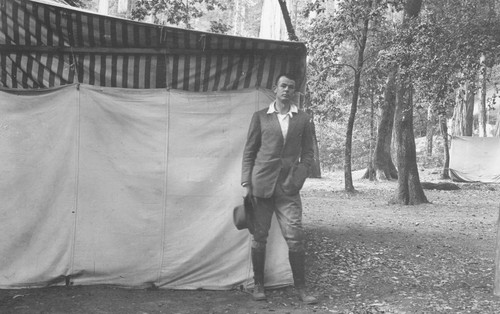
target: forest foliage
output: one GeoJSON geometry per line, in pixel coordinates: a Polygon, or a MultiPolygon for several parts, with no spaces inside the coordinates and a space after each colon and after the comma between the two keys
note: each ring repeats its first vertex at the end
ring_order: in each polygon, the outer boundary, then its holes
{"type": "MultiPolygon", "coordinates": [[[[391,70],[397,65],[401,75],[411,76],[413,93],[413,124],[415,137],[423,137],[432,132],[440,134],[439,118],[444,119],[450,124],[457,106],[462,101],[465,89],[469,89],[476,107],[474,118],[474,133],[478,134],[478,122],[477,112],[481,102],[481,91],[487,86],[485,100],[489,136],[498,136],[498,95],[500,71],[500,0],[463,0],[423,1],[419,16],[401,27],[404,7],[412,1],[398,0],[288,0],[293,25],[298,38],[306,43],[308,50],[308,69],[306,103],[308,109],[314,113],[322,166],[323,170],[337,170],[343,167],[347,122],[351,108],[351,99],[361,27],[364,20],[369,19],[369,29],[361,74],[361,82],[358,105],[352,138],[352,170],[366,168],[372,154],[380,115],[379,109],[384,99],[387,78],[391,70]]],[[[246,36],[258,36],[263,0],[140,0],[129,2],[129,13],[116,13],[117,0],[109,0],[111,13],[132,19],[212,32],[246,36]]],[[[78,5],[91,9],[96,9],[98,0],[70,0],[78,5]]],[[[454,134],[451,130],[447,136],[460,134],[454,134]]],[[[433,155],[441,153],[434,150],[433,155]]]]}
{"type": "MultiPolygon", "coordinates": [[[[500,36],[499,2],[486,0],[476,1],[449,0],[436,2],[424,1],[419,18],[410,21],[405,29],[397,26],[402,17],[401,11],[406,1],[380,1],[373,6],[369,41],[366,49],[360,97],[360,111],[357,117],[353,147],[353,168],[365,168],[369,158],[368,148],[370,141],[369,114],[371,106],[379,107],[383,97],[388,71],[396,64],[413,80],[414,97],[415,136],[425,136],[428,131],[428,124],[433,122],[428,117],[429,108],[433,115],[441,115],[451,120],[457,97],[466,82],[473,86],[477,107],[481,90],[480,79],[483,70],[489,93],[486,100],[491,126],[498,120],[497,91],[500,36]],[[486,67],[481,64],[481,55],[486,56],[486,67]]],[[[345,119],[348,114],[349,95],[352,87],[353,74],[349,67],[355,64],[355,41],[348,39],[348,34],[353,31],[359,38],[359,25],[363,17],[355,10],[346,11],[345,8],[360,6],[365,1],[347,0],[334,3],[330,1],[315,1],[307,7],[305,14],[309,19],[300,29],[309,46],[309,72],[310,104],[318,115],[323,165],[336,169],[341,163],[338,152],[342,145],[338,140],[340,130],[345,127],[345,119]],[[339,24],[335,14],[343,14],[345,23],[339,24]],[[332,127],[322,128],[329,123],[332,127]]],[[[438,123],[431,126],[438,131],[438,123]]]]}

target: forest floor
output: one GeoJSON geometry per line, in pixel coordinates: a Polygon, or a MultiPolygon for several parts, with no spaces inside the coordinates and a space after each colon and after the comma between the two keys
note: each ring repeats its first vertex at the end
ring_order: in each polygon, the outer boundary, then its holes
{"type": "MultiPolygon", "coordinates": [[[[305,305],[298,301],[292,288],[269,290],[267,302],[254,302],[248,293],[240,291],[195,291],[135,290],[104,286],[79,286],[38,289],[0,290],[0,313],[170,313],[174,314],[203,313],[354,313],[482,313],[500,313],[500,298],[493,295],[493,285],[495,274],[495,252],[500,199],[500,185],[473,183],[458,183],[460,190],[446,191],[424,190],[430,203],[416,206],[389,205],[388,201],[395,192],[398,182],[371,182],[355,176],[354,185],[359,193],[352,195],[344,193],[343,173],[337,172],[318,179],[308,179],[303,190],[304,220],[307,236],[307,278],[312,291],[320,300],[317,305],[305,305]]],[[[439,170],[423,170],[420,181],[439,182],[439,170]]]]}

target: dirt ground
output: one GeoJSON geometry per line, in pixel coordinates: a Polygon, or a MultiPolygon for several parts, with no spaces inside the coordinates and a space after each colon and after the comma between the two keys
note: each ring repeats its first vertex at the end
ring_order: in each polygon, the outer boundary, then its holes
{"type": "MultiPolygon", "coordinates": [[[[458,184],[461,190],[449,191],[425,190],[426,195],[431,203],[417,206],[387,205],[397,186],[397,182],[375,183],[355,178],[354,184],[359,193],[355,195],[344,194],[343,173],[334,173],[319,179],[309,179],[303,191],[304,221],[307,234],[307,277],[313,292],[321,301],[316,305],[304,305],[298,301],[291,287],[268,291],[268,302],[254,302],[247,293],[240,291],[193,291],[135,290],[104,286],[89,286],[54,287],[41,289],[0,290],[0,313],[170,313],[174,314],[203,313],[403,313],[500,313],[500,298],[493,295],[496,236],[500,199],[500,185],[476,184],[458,184]]],[[[427,170],[421,172],[421,181],[440,182],[438,171],[427,170]]]]}

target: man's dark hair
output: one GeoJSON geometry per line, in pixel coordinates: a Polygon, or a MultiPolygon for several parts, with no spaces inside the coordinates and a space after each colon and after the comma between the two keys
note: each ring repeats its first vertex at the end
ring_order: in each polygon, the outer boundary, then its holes
{"type": "Polygon", "coordinates": [[[275,80],[275,85],[277,85],[279,80],[281,77],[285,77],[294,81],[297,86],[299,84],[298,79],[296,74],[289,72],[283,72],[278,75],[275,80]]]}

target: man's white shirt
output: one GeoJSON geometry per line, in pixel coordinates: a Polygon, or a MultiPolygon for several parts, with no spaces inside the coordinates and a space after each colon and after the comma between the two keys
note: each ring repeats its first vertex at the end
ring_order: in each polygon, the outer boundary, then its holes
{"type": "Polygon", "coordinates": [[[284,140],[286,141],[286,136],[288,131],[290,118],[293,118],[293,113],[298,113],[298,108],[295,104],[290,105],[290,108],[288,112],[284,114],[280,114],[277,110],[275,106],[275,102],[274,102],[269,105],[269,110],[268,108],[267,114],[271,114],[276,113],[279,121],[284,140]]]}

